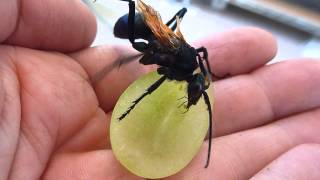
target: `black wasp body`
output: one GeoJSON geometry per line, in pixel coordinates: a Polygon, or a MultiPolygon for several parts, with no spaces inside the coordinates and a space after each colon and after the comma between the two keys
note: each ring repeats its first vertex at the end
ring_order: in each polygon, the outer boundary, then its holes
{"type": "Polygon", "coordinates": [[[157,72],[162,76],[153,84],[137,99],[133,103],[126,112],[122,114],[119,118],[120,121],[129,114],[132,109],[146,96],[156,90],[166,79],[180,81],[185,81],[188,83],[187,90],[187,103],[185,107],[189,110],[189,107],[196,104],[202,96],[208,108],[209,118],[209,146],[206,167],[208,166],[210,158],[211,141],[212,135],[212,114],[210,102],[208,95],[205,90],[209,88],[210,80],[213,75],[210,69],[207,50],[203,46],[197,49],[188,44],[184,39],[179,29],[179,24],[183,17],[187,11],[187,9],[183,8],[175,14],[173,18],[169,20],[166,24],[163,24],[159,14],[150,6],[139,0],[136,3],[132,0],[121,0],[129,2],[129,13],[121,17],[116,23],[114,29],[115,36],[121,38],[129,39],[132,44],[133,48],[142,53],[142,56],[139,61],[142,64],[146,65],[155,64],[159,65],[157,72]],[[143,39],[137,43],[136,39],[143,39]],[[138,12],[135,11],[137,5],[138,12]]]}

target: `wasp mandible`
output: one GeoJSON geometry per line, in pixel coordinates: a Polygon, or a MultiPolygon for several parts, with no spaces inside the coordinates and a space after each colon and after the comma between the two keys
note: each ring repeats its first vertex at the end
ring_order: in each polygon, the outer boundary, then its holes
{"type": "MultiPolygon", "coordinates": [[[[139,0],[135,1],[131,0],[120,0],[128,2],[129,6],[129,13],[119,18],[114,27],[114,35],[119,38],[129,39],[133,48],[142,53],[139,62],[144,65],[149,65],[154,64],[158,65],[157,71],[161,76],[158,80],[151,85],[141,96],[136,99],[126,112],[125,112],[117,119],[121,120],[126,117],[143,98],[155,91],[166,79],[187,82],[187,102],[186,107],[187,111],[192,105],[196,105],[200,98],[203,97],[208,109],[209,117],[209,133],[208,131],[209,140],[208,153],[205,168],[209,166],[211,146],[212,130],[212,113],[210,101],[208,94],[206,92],[210,85],[211,77],[219,78],[212,73],[208,59],[208,53],[205,47],[195,48],[186,42],[180,30],[179,26],[182,19],[188,10],[184,7],[176,13],[166,24],[163,23],[159,13],[150,6],[139,0]],[[143,41],[136,41],[140,39],[143,41]]],[[[129,58],[121,61],[118,65],[132,61],[129,58]]]]}

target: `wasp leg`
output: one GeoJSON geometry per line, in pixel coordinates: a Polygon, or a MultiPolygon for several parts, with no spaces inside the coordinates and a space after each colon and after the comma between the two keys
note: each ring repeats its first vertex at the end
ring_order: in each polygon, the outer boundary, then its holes
{"type": "Polygon", "coordinates": [[[208,60],[208,53],[206,48],[205,47],[201,47],[197,49],[196,48],[197,53],[198,53],[202,52],[203,54],[203,59],[205,60],[207,69],[208,69],[210,75],[215,79],[222,79],[227,77],[231,75],[228,74],[224,76],[218,76],[213,73],[212,72],[210,66],[210,64],[208,60]]]}
{"type": "Polygon", "coordinates": [[[119,121],[126,117],[126,115],[128,115],[133,108],[134,110],[134,108],[145,96],[150,94],[160,86],[166,79],[166,78],[167,77],[163,76],[159,79],[146,90],[145,93],[144,93],[138,98],[134,101],[133,102],[133,103],[126,112],[121,115],[118,119],[119,119],[119,121]]]}
{"type": "Polygon", "coordinates": [[[208,95],[204,90],[203,94],[204,100],[207,106],[209,114],[209,127],[208,134],[209,138],[208,151],[207,158],[205,166],[206,169],[209,166],[211,153],[212,137],[212,113],[210,100],[208,95]]]}
{"type": "Polygon", "coordinates": [[[197,55],[198,59],[198,63],[201,71],[204,76],[208,78],[206,82],[208,84],[205,84],[205,89],[208,89],[210,85],[211,79],[211,78],[212,77],[208,76],[208,73],[205,67],[204,66],[201,56],[198,54],[197,55]]]}
{"type": "Polygon", "coordinates": [[[135,10],[135,2],[131,0],[122,0],[120,1],[125,1],[129,3],[128,5],[129,7],[128,21],[128,25],[129,39],[132,44],[133,44],[135,39],[134,38],[134,26],[135,10]]]}
{"type": "Polygon", "coordinates": [[[208,59],[208,53],[206,48],[202,47],[201,47],[197,49],[196,50],[199,56],[197,57],[200,57],[199,53],[201,52],[203,53],[203,57],[202,59],[201,57],[199,62],[203,59],[204,59],[206,63],[207,69],[208,70],[210,75],[213,77],[218,77],[212,73],[208,59]]]}
{"type": "Polygon", "coordinates": [[[129,5],[128,23],[129,42],[130,41],[131,43],[133,48],[140,52],[144,51],[148,46],[146,43],[142,42],[135,42],[135,9],[135,2],[132,0],[122,0],[120,1],[125,1],[129,3],[128,5],[129,5]]]}
{"type": "Polygon", "coordinates": [[[188,112],[189,110],[188,106],[186,109],[182,114],[184,114],[188,112]]]}
{"type": "Polygon", "coordinates": [[[179,108],[186,104],[188,101],[186,101],[182,102],[179,106],[178,104],[178,108],[179,108]]]}
{"type": "Polygon", "coordinates": [[[176,17],[177,17],[181,20],[187,11],[187,9],[185,8],[183,8],[177,12],[166,24],[168,26],[169,26],[174,22],[175,22],[173,26],[171,28],[173,32],[175,30],[177,26],[176,17]]]}
{"type": "Polygon", "coordinates": [[[187,98],[187,96],[183,96],[183,97],[177,99],[177,100],[181,100],[187,98]]]}
{"type": "MultiPolygon", "coordinates": [[[[204,76],[207,76],[208,73],[205,67],[204,66],[202,59],[202,57],[198,54],[197,53],[198,61],[198,62],[200,69],[204,76]]],[[[210,74],[210,70],[208,68],[208,70],[210,74]]]]}

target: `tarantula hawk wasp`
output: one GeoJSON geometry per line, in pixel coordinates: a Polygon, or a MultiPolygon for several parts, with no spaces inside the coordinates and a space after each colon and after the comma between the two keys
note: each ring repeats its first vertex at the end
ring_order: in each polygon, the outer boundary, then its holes
{"type": "Polygon", "coordinates": [[[212,111],[209,97],[206,91],[209,88],[211,77],[218,79],[211,71],[208,59],[208,54],[205,47],[201,47],[196,49],[186,42],[179,28],[179,24],[188,9],[184,8],[180,9],[165,25],[162,21],[159,13],[150,6],[146,4],[141,0],[134,1],[132,0],[120,0],[128,2],[129,8],[129,13],[119,18],[114,27],[114,35],[119,38],[129,39],[133,48],[142,53],[134,56],[136,58],[126,58],[122,59],[106,69],[104,69],[104,73],[111,70],[116,67],[130,62],[140,56],[139,62],[144,65],[148,65],[155,64],[159,66],[157,70],[161,77],[148,88],[146,90],[141,96],[136,99],[126,112],[125,112],[117,119],[121,120],[127,116],[142,99],[156,90],[166,79],[187,82],[187,102],[186,109],[188,110],[190,106],[197,104],[198,100],[203,96],[205,102],[207,106],[209,115],[209,140],[208,153],[205,168],[209,166],[211,148],[212,128],[212,111]],[[136,42],[137,39],[142,39],[143,41],[136,42]]]}

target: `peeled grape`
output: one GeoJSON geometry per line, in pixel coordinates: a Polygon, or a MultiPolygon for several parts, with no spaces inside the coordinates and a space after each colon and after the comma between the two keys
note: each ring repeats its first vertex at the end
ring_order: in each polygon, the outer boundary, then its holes
{"type": "Polygon", "coordinates": [[[113,153],[121,164],[134,174],[146,178],[163,178],[175,174],[186,166],[198,152],[208,130],[208,114],[207,107],[202,97],[196,105],[191,106],[187,113],[184,106],[178,106],[188,99],[182,97],[187,96],[186,92],[187,82],[171,81],[167,80],[157,89],[150,95],[148,95],[141,101],[136,106],[121,122],[118,118],[131,106],[133,101],[143,94],[148,87],[161,77],[155,72],[145,75],[130,85],[127,89],[120,97],[114,109],[110,127],[110,136],[113,153]]]}

